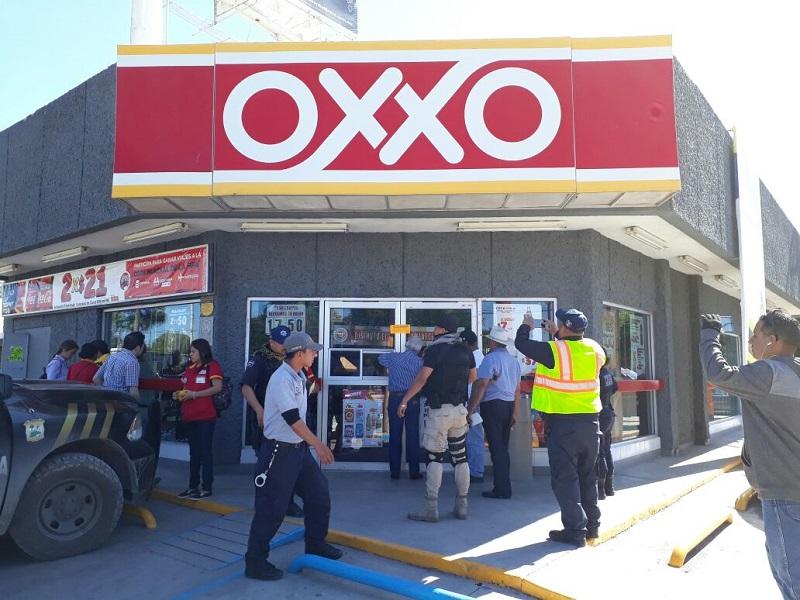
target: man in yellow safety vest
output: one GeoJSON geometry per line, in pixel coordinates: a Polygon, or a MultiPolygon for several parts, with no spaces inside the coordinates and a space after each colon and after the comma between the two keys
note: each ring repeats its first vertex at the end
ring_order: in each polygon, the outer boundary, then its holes
{"type": "Polygon", "coordinates": [[[599,449],[600,433],[598,415],[601,409],[599,372],[605,361],[605,354],[599,343],[583,336],[589,321],[583,313],[575,309],[556,311],[557,324],[546,319],[539,324],[555,337],[556,341],[542,342],[530,340],[530,332],[536,325],[531,315],[527,314],[516,335],[515,345],[518,350],[538,363],[534,382],[532,408],[540,412],[544,419],[552,488],[560,507],[564,529],[549,531],[549,539],[579,547],[586,546],[586,540],[598,538],[600,511],[598,507],[597,475],[595,465],[599,449]]]}

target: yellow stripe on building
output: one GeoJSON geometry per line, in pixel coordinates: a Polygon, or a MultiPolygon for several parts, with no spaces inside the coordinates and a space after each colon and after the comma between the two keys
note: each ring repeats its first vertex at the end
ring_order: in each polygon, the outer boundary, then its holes
{"type": "Polygon", "coordinates": [[[653,36],[608,37],[596,38],[575,38],[571,40],[571,45],[572,49],[588,50],[609,49],[634,48],[672,47],[672,35],[655,35],[653,36]]]}

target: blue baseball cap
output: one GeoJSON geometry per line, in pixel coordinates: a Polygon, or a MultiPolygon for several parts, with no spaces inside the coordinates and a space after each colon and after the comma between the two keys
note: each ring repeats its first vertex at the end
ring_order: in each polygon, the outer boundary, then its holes
{"type": "Polygon", "coordinates": [[[556,311],[556,316],[557,320],[563,323],[567,328],[576,333],[583,333],[588,325],[588,320],[582,312],[576,309],[560,309],[556,311]]]}
{"type": "Polygon", "coordinates": [[[284,344],[285,340],[290,336],[291,332],[289,328],[281,325],[282,326],[277,326],[270,330],[269,335],[272,340],[280,344],[284,344]]]}

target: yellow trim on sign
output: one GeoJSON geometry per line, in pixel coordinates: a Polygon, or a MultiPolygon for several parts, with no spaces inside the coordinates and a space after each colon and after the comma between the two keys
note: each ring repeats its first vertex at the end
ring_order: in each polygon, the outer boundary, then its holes
{"type": "Polygon", "coordinates": [[[636,48],[665,47],[672,47],[672,35],[655,35],[653,36],[608,37],[596,38],[576,38],[572,39],[572,49],[588,50],[605,49],[636,48]]]}
{"type": "Polygon", "coordinates": [[[668,180],[650,180],[628,181],[603,181],[593,182],[589,181],[577,182],[577,193],[601,192],[676,192],[681,190],[681,182],[678,178],[668,180]]]}
{"type": "Polygon", "coordinates": [[[306,42],[239,43],[216,43],[216,52],[221,53],[297,51],[390,50],[426,50],[516,48],[570,48],[570,38],[565,37],[525,39],[521,38],[478,40],[463,39],[451,40],[411,40],[375,41],[306,42]]]}
{"type": "Polygon", "coordinates": [[[77,418],[78,407],[77,403],[68,403],[68,407],[67,414],[54,447],[58,447],[67,441],[77,418]]]}
{"type": "Polygon", "coordinates": [[[139,198],[171,196],[175,197],[180,196],[189,196],[206,197],[211,195],[213,187],[209,184],[154,184],[152,185],[116,185],[112,186],[112,198],[139,198]]]}
{"type": "Polygon", "coordinates": [[[407,195],[434,194],[508,193],[575,193],[575,180],[552,180],[550,181],[527,181],[435,182],[337,183],[221,183],[213,185],[213,195],[218,196],[243,195],[407,195]]]}
{"type": "Polygon", "coordinates": [[[117,45],[117,55],[165,55],[188,54],[213,54],[215,50],[215,44],[176,44],[172,45],[117,45]]]}

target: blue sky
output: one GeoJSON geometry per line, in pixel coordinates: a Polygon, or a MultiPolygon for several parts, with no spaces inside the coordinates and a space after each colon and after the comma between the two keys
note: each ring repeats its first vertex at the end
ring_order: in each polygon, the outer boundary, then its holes
{"type": "MultiPolygon", "coordinates": [[[[546,3],[532,0],[359,0],[360,39],[407,39],[635,35],[673,33],[675,55],[706,96],[725,125],[749,129],[759,173],[795,224],[800,228],[800,204],[795,199],[794,164],[796,140],[800,138],[800,119],[796,114],[796,103],[800,93],[800,80],[796,75],[800,52],[795,40],[793,3],[769,0],[756,3],[742,0],[674,0],[660,5],[639,0],[576,0],[546,3]]],[[[130,0],[2,0],[0,11],[0,58],[3,76],[0,80],[0,130],[7,128],[116,61],[116,45],[129,42],[130,0]]],[[[224,21],[220,28],[239,41],[267,41],[264,30],[238,16],[224,21]]],[[[168,23],[168,43],[215,41],[171,14],[168,23]]],[[[181,5],[209,21],[213,13],[213,0],[180,0],[181,5]]]]}

